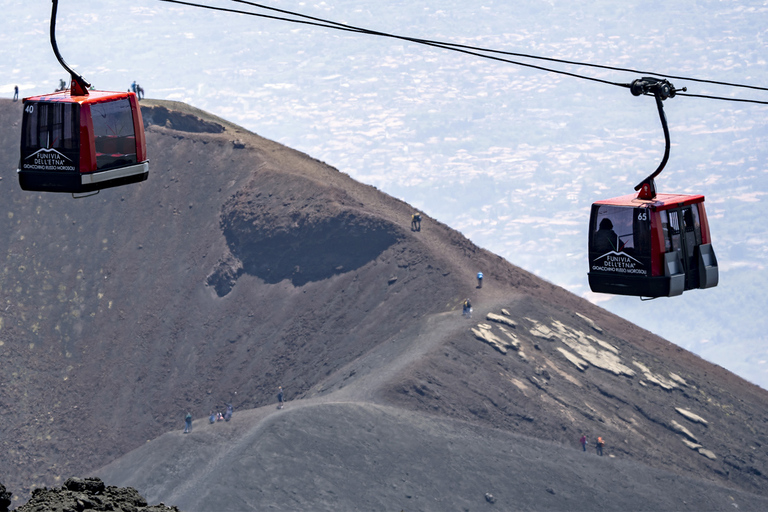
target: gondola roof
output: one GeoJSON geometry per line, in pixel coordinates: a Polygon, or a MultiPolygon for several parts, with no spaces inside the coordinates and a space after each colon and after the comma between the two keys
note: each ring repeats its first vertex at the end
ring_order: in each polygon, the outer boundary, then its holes
{"type": "Polygon", "coordinates": [[[595,201],[594,204],[601,205],[640,207],[652,208],[658,210],[662,210],[675,207],[685,206],[702,202],[704,201],[704,195],[698,194],[694,195],[676,194],[657,194],[654,199],[640,199],[637,194],[630,194],[609,199],[595,201]]]}

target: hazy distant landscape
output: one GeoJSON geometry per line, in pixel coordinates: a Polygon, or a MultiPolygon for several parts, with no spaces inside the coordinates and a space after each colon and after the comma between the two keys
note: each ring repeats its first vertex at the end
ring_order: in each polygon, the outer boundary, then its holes
{"type": "MultiPolygon", "coordinates": [[[[59,8],[59,46],[65,58],[99,88],[124,90],[136,79],[150,97],[184,101],[238,123],[259,134],[305,152],[360,180],[423,209],[425,213],[461,231],[477,244],[768,389],[765,305],[767,301],[768,227],[760,222],[765,216],[768,106],[679,97],[665,102],[673,143],[670,161],[657,183],[661,192],[704,193],[721,273],[718,288],[650,302],[590,295],[586,279],[586,226],[589,205],[595,200],[630,193],[634,185],[656,167],[663,151],[663,137],[652,98],[634,98],[627,90],[391,40],[328,31],[250,17],[204,11],[153,1],[91,3],[85,7],[63,0],[59,8]]],[[[510,3],[328,1],[316,3],[280,1],[269,5],[384,31],[559,58],[755,85],[768,86],[766,60],[768,6],[738,2],[540,2],[510,3]]],[[[9,97],[17,84],[23,96],[52,90],[65,75],[54,58],[48,40],[49,1],[5,2],[0,28],[0,96],[9,97]]],[[[687,86],[690,93],[768,99],[766,91],[741,91],[672,79],[677,87],[687,86]]],[[[570,71],[627,83],[639,75],[570,67],[570,71]]],[[[4,180],[14,181],[13,169],[3,170],[4,180]]],[[[242,4],[207,2],[241,9],[242,4]]]]}

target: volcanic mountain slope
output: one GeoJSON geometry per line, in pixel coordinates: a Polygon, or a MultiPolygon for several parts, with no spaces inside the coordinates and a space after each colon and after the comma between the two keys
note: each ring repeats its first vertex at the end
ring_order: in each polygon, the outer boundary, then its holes
{"type": "MultiPolygon", "coordinates": [[[[766,494],[767,392],[482,250],[443,224],[424,216],[421,232],[410,231],[411,207],[322,163],[183,104],[143,101],[151,170],[149,181],[74,201],[70,196],[22,192],[15,181],[21,104],[0,100],[0,162],[6,170],[0,189],[6,211],[0,218],[0,235],[7,245],[0,285],[2,296],[0,406],[13,412],[0,427],[0,480],[18,496],[116,461],[99,473],[108,485],[132,485],[148,498],[192,509],[206,499],[219,504],[237,488],[244,507],[257,508],[270,482],[252,466],[283,467],[272,486],[293,494],[296,503],[312,503],[314,491],[328,493],[327,500],[353,504],[364,487],[378,494],[370,506],[392,499],[423,500],[443,472],[446,446],[461,447],[460,464],[494,469],[500,483],[505,472],[525,471],[570,483],[559,501],[531,503],[530,508],[590,507],[615,492],[638,505],[654,484],[675,508],[726,508],[728,495],[761,510],[766,494]],[[186,410],[201,418],[231,402],[238,411],[231,423],[203,426],[199,420],[190,436],[178,433],[186,410]],[[581,432],[607,439],[606,458],[573,459],[581,432]],[[388,461],[390,477],[376,481],[349,470],[357,453],[347,443],[365,455],[368,470],[379,475],[376,460],[388,461]],[[602,494],[581,494],[577,488],[607,475],[619,475],[602,494]],[[226,480],[228,466],[258,478],[253,486],[226,480]],[[568,479],[555,471],[557,461],[581,467],[585,475],[568,479]],[[276,412],[272,405],[278,384],[285,388],[291,408],[276,412]],[[473,319],[462,318],[459,304],[468,296],[476,307],[473,319]],[[291,451],[283,444],[293,440],[314,450],[291,451]],[[400,433],[424,443],[396,445],[400,433]],[[409,451],[419,453],[418,464],[400,455],[409,451]],[[407,490],[409,474],[425,475],[407,490]],[[478,290],[474,276],[479,269],[486,277],[478,290]],[[281,466],[290,459],[296,470],[281,466]]],[[[518,494],[543,488],[547,496],[557,496],[557,486],[540,479],[523,479],[518,494]]],[[[481,486],[462,487],[455,476],[454,495],[474,500],[481,486]]]]}

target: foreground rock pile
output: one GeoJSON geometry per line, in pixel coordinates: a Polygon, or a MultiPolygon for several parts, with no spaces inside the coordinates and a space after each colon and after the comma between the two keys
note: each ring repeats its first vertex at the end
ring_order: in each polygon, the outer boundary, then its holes
{"type": "MultiPolygon", "coordinates": [[[[130,487],[120,488],[112,486],[106,486],[99,478],[69,478],[63,487],[54,489],[42,488],[34,490],[30,499],[25,505],[17,508],[15,512],[77,512],[90,510],[97,511],[148,512],[167,512],[172,511],[179,512],[179,508],[167,506],[163,504],[148,506],[147,501],[134,489],[130,487]]],[[[0,483],[0,512],[10,512],[11,493],[6,491],[5,487],[0,483]]]]}

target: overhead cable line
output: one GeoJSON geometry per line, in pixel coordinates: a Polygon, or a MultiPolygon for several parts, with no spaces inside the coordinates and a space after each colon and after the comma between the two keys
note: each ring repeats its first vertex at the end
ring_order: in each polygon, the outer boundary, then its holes
{"type": "Polygon", "coordinates": [[[497,50],[463,44],[392,35],[310,16],[257,3],[245,0],[231,0],[232,2],[244,4],[263,9],[282,13],[336,26],[353,29],[364,33],[404,39],[420,43],[427,43],[445,47],[458,48],[526,58],[587,67],[638,74],[660,76],[670,79],[683,80],[709,84],[768,91],[768,87],[750,85],[671,75],[648,71],[643,71],[630,68],[626,68],[567,60],[522,53],[497,50]]]}
{"type": "MultiPolygon", "coordinates": [[[[315,17],[244,0],[231,0],[232,2],[246,5],[291,16],[292,18],[209,5],[180,0],[159,0],[165,2],[212,10],[245,15],[336,30],[396,39],[457,52],[497,61],[614,86],[630,88],[632,84],[617,82],[513,60],[488,54],[504,55],[571,65],[646,75],[650,75],[707,84],[767,91],[768,87],[764,87],[688,77],[670,75],[654,72],[567,60],[485,48],[448,42],[431,40],[382,32],[315,17]]],[[[734,98],[718,96],[677,93],[682,96],[768,105],[768,101],[734,98]]]]}

